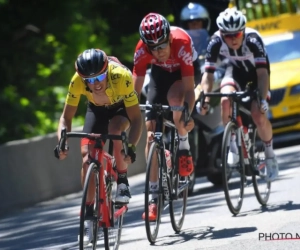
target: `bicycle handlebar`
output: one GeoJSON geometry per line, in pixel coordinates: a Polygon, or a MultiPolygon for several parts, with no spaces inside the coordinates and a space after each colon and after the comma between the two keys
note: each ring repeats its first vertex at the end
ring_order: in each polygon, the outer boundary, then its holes
{"type": "Polygon", "coordinates": [[[205,93],[202,91],[201,91],[199,99],[200,105],[201,108],[203,106],[205,101],[204,100],[206,96],[215,97],[230,97],[232,98],[237,102],[246,97],[250,97],[257,93],[255,92],[257,91],[252,91],[249,89],[244,90],[246,91],[236,91],[228,93],[215,92],[211,92],[205,93]]]}
{"type": "MultiPolygon", "coordinates": [[[[129,154],[128,153],[128,145],[127,136],[126,132],[122,132],[121,135],[105,134],[84,133],[82,132],[67,132],[66,128],[62,128],[61,132],[61,136],[60,140],[58,144],[58,150],[66,151],[66,142],[67,138],[87,138],[93,140],[103,140],[101,141],[108,140],[121,140],[122,142],[125,155],[129,154]]],[[[58,152],[54,154],[58,159],[59,157],[59,152],[58,152]]]]}
{"type": "Polygon", "coordinates": [[[184,119],[185,125],[186,125],[190,118],[190,116],[188,104],[187,102],[184,102],[184,106],[173,106],[158,104],[139,104],[140,110],[152,110],[156,112],[174,111],[180,111],[184,112],[184,119]]]}

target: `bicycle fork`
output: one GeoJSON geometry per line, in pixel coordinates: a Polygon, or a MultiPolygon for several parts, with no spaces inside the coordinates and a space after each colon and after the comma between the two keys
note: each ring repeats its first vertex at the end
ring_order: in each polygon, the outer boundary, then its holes
{"type": "Polygon", "coordinates": [[[167,171],[164,147],[162,140],[163,133],[159,132],[155,132],[154,135],[155,140],[157,144],[157,147],[160,153],[160,165],[158,173],[159,175],[159,190],[162,190],[163,192],[164,199],[169,202],[170,198],[170,189],[171,191],[170,181],[168,181],[168,175],[167,171]]]}
{"type": "Polygon", "coordinates": [[[249,151],[251,142],[249,137],[248,128],[244,126],[243,126],[241,118],[241,116],[237,116],[236,118],[239,131],[241,132],[239,133],[238,134],[238,138],[239,146],[241,146],[243,151],[243,154],[244,164],[249,165],[250,163],[250,153],[249,151]]]}

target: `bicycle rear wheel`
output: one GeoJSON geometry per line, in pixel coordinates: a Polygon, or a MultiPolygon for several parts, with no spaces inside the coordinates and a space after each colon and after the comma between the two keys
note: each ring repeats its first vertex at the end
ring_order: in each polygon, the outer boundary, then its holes
{"type": "MultiPolygon", "coordinates": [[[[158,234],[159,228],[161,221],[161,212],[163,208],[163,200],[161,190],[158,191],[157,196],[157,203],[156,201],[157,209],[157,213],[156,220],[152,222],[149,218],[149,205],[151,200],[150,183],[149,185],[151,168],[153,164],[158,164],[156,165],[161,167],[162,161],[162,160],[160,156],[160,151],[156,149],[156,144],[155,142],[151,143],[151,144],[148,156],[146,173],[145,188],[145,198],[144,202],[145,210],[145,225],[148,241],[152,244],[154,244],[156,240],[158,234]]],[[[158,167],[158,171],[159,171],[159,167],[158,167]]]]}
{"type": "MultiPolygon", "coordinates": [[[[117,185],[116,181],[111,178],[113,177],[110,177],[106,178],[107,182],[106,181],[107,187],[107,196],[110,207],[112,217],[111,220],[111,226],[107,228],[103,228],[104,237],[105,243],[105,249],[108,250],[118,250],[121,238],[122,228],[123,224],[123,220],[125,212],[127,212],[127,206],[115,203],[115,199],[117,192],[117,185]]],[[[116,169],[115,167],[114,165],[114,169],[116,169]]]]}
{"type": "Polygon", "coordinates": [[[245,172],[242,151],[241,147],[238,142],[240,134],[238,128],[234,122],[230,122],[226,125],[225,129],[222,142],[222,175],[224,192],[227,205],[231,213],[235,215],[238,214],[242,206],[243,201],[244,189],[245,172]],[[230,149],[230,144],[235,142],[231,142],[232,138],[232,134],[235,134],[235,141],[237,148],[238,156],[233,155],[230,149]],[[236,162],[231,159],[228,158],[235,158],[236,162]],[[227,158],[230,153],[232,157],[227,158]]]}
{"type": "Polygon", "coordinates": [[[253,132],[250,135],[251,140],[252,144],[250,150],[253,165],[256,171],[257,169],[259,173],[259,175],[255,174],[252,176],[252,180],[255,193],[257,200],[261,205],[265,206],[268,202],[271,190],[271,182],[265,180],[266,173],[265,162],[265,149],[264,144],[260,138],[257,132],[257,131],[256,127],[253,132]]]}
{"type": "Polygon", "coordinates": [[[93,163],[91,163],[86,174],[86,176],[83,191],[81,207],[80,220],[80,225],[79,246],[80,250],[83,250],[85,246],[83,241],[84,233],[84,224],[85,220],[89,220],[92,221],[93,225],[93,232],[92,249],[95,250],[97,245],[98,231],[98,221],[100,216],[99,213],[99,173],[97,170],[97,165],[93,163]],[[96,186],[94,199],[93,208],[93,216],[89,217],[86,216],[86,202],[88,189],[89,185],[93,178],[95,182],[96,186]]]}
{"type": "MultiPolygon", "coordinates": [[[[188,193],[189,183],[188,177],[180,177],[177,173],[173,178],[171,174],[171,179],[173,179],[173,183],[175,183],[170,186],[174,188],[171,189],[173,193],[176,190],[172,190],[172,189],[177,188],[175,189],[181,189],[180,194],[179,192],[178,197],[173,197],[173,195],[172,194],[172,199],[170,200],[169,209],[172,227],[175,232],[179,233],[183,225],[186,211],[188,193]]],[[[172,170],[175,171],[175,169],[172,170]]]]}

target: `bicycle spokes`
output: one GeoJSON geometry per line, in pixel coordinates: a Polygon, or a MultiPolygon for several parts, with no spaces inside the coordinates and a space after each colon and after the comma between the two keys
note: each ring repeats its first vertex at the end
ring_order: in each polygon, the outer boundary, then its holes
{"type": "Polygon", "coordinates": [[[170,202],[170,215],[172,226],[174,231],[178,233],[181,229],[183,224],[186,210],[188,191],[189,182],[189,178],[187,177],[179,177],[179,175],[176,175],[172,178],[174,183],[173,188],[173,192],[175,192],[175,197],[173,194],[172,198],[173,197],[170,202]]]}
{"type": "Polygon", "coordinates": [[[234,122],[229,122],[225,128],[223,139],[222,148],[222,168],[223,184],[226,201],[229,209],[231,213],[236,214],[240,211],[242,204],[243,198],[245,177],[244,176],[244,167],[241,147],[238,147],[239,143],[238,141],[239,137],[239,131],[237,127],[234,122]]]}
{"type": "Polygon", "coordinates": [[[255,193],[256,197],[258,201],[261,205],[266,205],[268,201],[270,195],[271,187],[271,182],[267,181],[266,180],[267,170],[265,160],[265,153],[264,144],[260,138],[259,137],[256,128],[252,135],[253,146],[250,153],[251,153],[254,168],[258,171],[258,174],[252,176],[252,180],[255,193]]]}

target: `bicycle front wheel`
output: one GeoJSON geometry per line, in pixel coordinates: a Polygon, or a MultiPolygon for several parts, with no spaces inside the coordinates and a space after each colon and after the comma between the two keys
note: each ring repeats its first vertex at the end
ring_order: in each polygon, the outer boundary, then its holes
{"type": "Polygon", "coordinates": [[[150,147],[149,153],[148,156],[146,172],[145,189],[145,198],[144,202],[145,210],[145,225],[148,241],[152,244],[154,244],[156,240],[158,234],[159,228],[161,221],[161,213],[163,206],[163,201],[162,194],[160,190],[157,192],[156,209],[156,219],[154,220],[150,219],[149,216],[149,211],[150,211],[149,207],[152,197],[152,193],[150,190],[150,179],[151,169],[153,165],[157,165],[158,166],[158,170],[159,172],[159,167],[162,163],[162,158],[161,160],[159,153],[161,152],[157,149],[155,141],[153,142],[150,147]]]}
{"type": "Polygon", "coordinates": [[[84,186],[83,191],[81,207],[80,220],[80,225],[79,244],[80,250],[83,250],[85,246],[84,241],[84,236],[85,230],[84,225],[85,221],[91,221],[92,225],[92,233],[93,237],[92,242],[92,249],[95,250],[97,245],[98,231],[99,225],[98,227],[99,216],[100,218],[99,211],[99,172],[95,169],[97,169],[97,165],[93,163],[91,163],[86,174],[84,186]],[[89,186],[92,181],[94,181],[96,185],[95,194],[93,203],[91,203],[91,206],[93,206],[93,215],[89,217],[87,216],[86,215],[86,204],[88,189],[89,186]]]}
{"type": "Polygon", "coordinates": [[[188,177],[180,177],[178,173],[173,177],[170,178],[173,179],[173,184],[171,185],[172,189],[171,188],[172,192],[175,192],[174,188],[178,190],[178,197],[174,197],[172,194],[172,199],[170,200],[169,209],[172,227],[175,232],[179,233],[182,227],[184,221],[187,203],[188,192],[189,182],[188,177]]]}
{"type": "Polygon", "coordinates": [[[270,181],[266,181],[265,176],[266,178],[265,156],[265,149],[263,141],[260,138],[257,132],[257,129],[255,128],[251,135],[251,140],[252,144],[250,149],[251,157],[254,168],[258,173],[253,175],[252,178],[253,185],[255,193],[257,200],[261,205],[265,206],[268,202],[271,190],[271,183],[270,181]]]}
{"type": "Polygon", "coordinates": [[[222,175],[224,192],[227,205],[231,213],[235,215],[238,214],[242,206],[243,201],[244,189],[245,173],[242,150],[240,145],[238,141],[240,131],[234,122],[230,122],[226,125],[225,129],[222,142],[222,175]]]}
{"type": "Polygon", "coordinates": [[[110,177],[108,177],[106,182],[107,188],[107,195],[108,201],[110,205],[111,216],[111,226],[107,228],[103,228],[105,244],[105,249],[108,250],[118,250],[120,245],[121,237],[123,222],[124,215],[127,211],[127,207],[126,205],[118,204],[115,203],[115,199],[117,192],[117,183],[110,177]]]}

